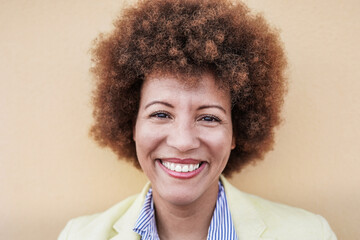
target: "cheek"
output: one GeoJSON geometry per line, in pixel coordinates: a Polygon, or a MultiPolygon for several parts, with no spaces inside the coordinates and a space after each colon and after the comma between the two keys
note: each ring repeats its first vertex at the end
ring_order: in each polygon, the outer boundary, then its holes
{"type": "Polygon", "coordinates": [[[140,162],[144,160],[144,158],[147,158],[151,156],[152,151],[154,151],[159,144],[163,138],[160,131],[154,131],[154,128],[145,124],[138,124],[135,129],[135,136],[136,142],[135,140],[137,154],[140,162]]]}
{"type": "Polygon", "coordinates": [[[213,156],[216,156],[216,158],[226,158],[226,161],[229,154],[230,154],[232,141],[232,136],[231,132],[227,131],[207,131],[206,133],[202,134],[202,138],[204,143],[208,146],[213,156]]]}

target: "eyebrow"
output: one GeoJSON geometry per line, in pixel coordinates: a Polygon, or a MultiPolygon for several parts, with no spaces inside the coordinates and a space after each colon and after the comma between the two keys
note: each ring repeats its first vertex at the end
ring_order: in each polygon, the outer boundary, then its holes
{"type": "Polygon", "coordinates": [[[222,107],[219,105],[203,105],[199,107],[198,110],[210,108],[215,108],[219,109],[225,113],[226,115],[226,110],[222,107]]]}
{"type": "MultiPolygon", "coordinates": [[[[162,101],[153,101],[149,103],[145,106],[145,110],[146,109],[152,105],[157,104],[165,105],[166,106],[172,108],[174,108],[174,106],[169,103],[162,101]]],[[[204,105],[200,106],[197,110],[207,109],[208,108],[215,108],[219,109],[225,113],[226,115],[226,110],[222,107],[219,105],[204,105]]]]}
{"type": "Polygon", "coordinates": [[[161,104],[171,108],[174,108],[174,106],[166,102],[160,101],[153,101],[149,103],[145,106],[145,109],[152,105],[157,104],[161,104]]]}

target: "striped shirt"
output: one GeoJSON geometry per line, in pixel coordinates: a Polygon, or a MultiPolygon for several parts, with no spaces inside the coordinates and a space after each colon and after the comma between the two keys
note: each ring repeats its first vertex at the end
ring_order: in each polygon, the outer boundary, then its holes
{"type": "MultiPolygon", "coordinates": [[[[219,180],[219,189],[218,196],[215,208],[209,228],[208,233],[207,240],[237,240],[238,238],[232,220],[231,215],[229,210],[225,193],[224,188],[219,180]]],[[[150,188],[145,198],[145,202],[135,225],[133,231],[141,235],[141,240],[159,240],[156,224],[153,199],[152,196],[152,189],[150,188]]]]}

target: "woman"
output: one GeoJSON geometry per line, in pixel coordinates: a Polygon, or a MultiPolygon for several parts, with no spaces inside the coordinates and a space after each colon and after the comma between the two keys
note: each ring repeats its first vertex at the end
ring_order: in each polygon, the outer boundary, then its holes
{"type": "Polygon", "coordinates": [[[286,88],[284,73],[286,61],[277,33],[269,27],[262,17],[251,15],[245,5],[225,0],[143,0],[133,7],[126,9],[123,14],[115,23],[115,31],[99,38],[93,50],[94,62],[93,72],[97,80],[97,87],[94,92],[95,124],[92,129],[92,134],[101,145],[110,147],[121,159],[126,159],[142,169],[150,181],[141,194],[124,200],[103,213],[79,218],[69,222],[58,239],[280,239],[336,239],[326,221],[321,217],[302,210],[274,203],[240,192],[229,184],[223,176],[229,176],[247,164],[263,157],[273,146],[274,127],[280,123],[279,114],[286,88]]]}

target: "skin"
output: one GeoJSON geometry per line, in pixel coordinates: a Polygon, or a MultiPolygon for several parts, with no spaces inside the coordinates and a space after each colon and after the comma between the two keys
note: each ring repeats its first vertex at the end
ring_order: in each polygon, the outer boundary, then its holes
{"type": "Polygon", "coordinates": [[[159,75],[154,74],[147,77],[142,88],[139,109],[133,136],[135,141],[138,159],[143,170],[149,179],[152,185],[158,233],[161,239],[206,239],[208,229],[217,198],[219,177],[226,165],[231,151],[235,147],[232,129],[230,94],[216,85],[213,75],[206,73],[200,76],[199,82],[195,86],[189,87],[172,75],[159,75]],[[200,173],[188,179],[179,179],[168,174],[161,165],[161,160],[179,161],[190,159],[204,164],[200,173]]]}

